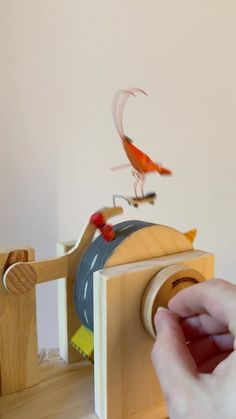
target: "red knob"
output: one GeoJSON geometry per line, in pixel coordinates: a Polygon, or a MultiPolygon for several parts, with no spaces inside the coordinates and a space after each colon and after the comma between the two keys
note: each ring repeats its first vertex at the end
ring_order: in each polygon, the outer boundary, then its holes
{"type": "Polygon", "coordinates": [[[111,225],[105,224],[100,228],[101,232],[101,233],[103,237],[106,241],[111,241],[115,238],[115,234],[111,225]]]}
{"type": "Polygon", "coordinates": [[[99,228],[100,227],[103,225],[104,225],[105,221],[103,215],[99,212],[97,212],[93,214],[90,218],[90,222],[94,224],[95,226],[99,228]]]}
{"type": "Polygon", "coordinates": [[[106,241],[110,241],[114,239],[115,238],[115,234],[111,225],[105,224],[105,221],[103,216],[102,213],[98,212],[95,212],[90,218],[90,223],[94,224],[96,227],[97,228],[100,230],[103,237],[106,241]]]}

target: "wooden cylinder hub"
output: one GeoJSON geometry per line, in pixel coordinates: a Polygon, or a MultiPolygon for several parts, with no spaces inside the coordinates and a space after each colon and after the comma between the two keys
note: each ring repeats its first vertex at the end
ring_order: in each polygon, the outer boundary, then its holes
{"type": "Polygon", "coordinates": [[[169,300],[181,290],[189,286],[205,281],[205,279],[203,275],[197,271],[184,265],[174,264],[175,265],[170,265],[162,269],[152,278],[145,291],[142,302],[141,311],[141,315],[144,326],[146,330],[151,336],[156,337],[154,322],[154,317],[158,307],[162,306],[167,308],[169,300]]]}
{"type": "Polygon", "coordinates": [[[28,293],[35,286],[37,282],[37,274],[35,270],[30,263],[25,263],[19,262],[11,266],[7,269],[3,278],[3,282],[6,289],[10,292],[15,295],[20,295],[28,293]]]}

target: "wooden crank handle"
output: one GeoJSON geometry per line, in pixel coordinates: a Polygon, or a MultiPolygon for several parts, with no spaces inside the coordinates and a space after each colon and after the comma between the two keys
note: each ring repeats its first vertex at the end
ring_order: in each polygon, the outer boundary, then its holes
{"type": "Polygon", "coordinates": [[[68,271],[68,265],[69,261],[68,254],[63,255],[63,256],[52,259],[35,261],[27,262],[19,262],[12,265],[6,270],[3,276],[3,284],[8,291],[13,294],[18,295],[24,294],[30,291],[36,284],[46,282],[53,280],[67,277],[68,271]]]}
{"type": "Polygon", "coordinates": [[[105,220],[105,221],[110,218],[112,217],[123,213],[123,211],[122,207],[105,207],[99,211],[103,216],[105,220]]]}
{"type": "MultiPolygon", "coordinates": [[[[64,255],[53,259],[37,261],[16,263],[8,267],[3,276],[3,284],[7,290],[16,295],[24,294],[30,291],[36,284],[70,276],[71,278],[75,276],[76,270],[82,256],[89,246],[92,241],[97,228],[89,221],[81,237],[73,248],[64,255]]],[[[124,210],[120,207],[109,207],[99,210],[105,221],[111,217],[121,214],[124,210]]]]}

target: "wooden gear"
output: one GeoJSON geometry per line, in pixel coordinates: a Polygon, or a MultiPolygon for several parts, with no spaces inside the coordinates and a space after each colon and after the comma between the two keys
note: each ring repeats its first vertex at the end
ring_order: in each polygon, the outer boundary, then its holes
{"type": "MultiPolygon", "coordinates": [[[[167,415],[162,393],[151,362],[150,355],[154,340],[153,316],[159,304],[166,306],[170,298],[183,288],[212,277],[214,272],[214,257],[206,252],[193,249],[194,230],[185,234],[164,225],[149,225],[132,233],[116,247],[101,270],[94,274],[93,302],[94,306],[94,363],[95,385],[95,411],[100,419],[165,419],[167,415]]],[[[89,223],[79,242],[64,255],[52,260],[34,262],[34,251],[26,248],[28,261],[20,261],[20,257],[13,257],[14,264],[6,263],[12,250],[0,252],[0,267],[3,280],[0,286],[0,320],[2,326],[0,330],[0,387],[2,396],[38,383],[37,348],[35,317],[35,284],[58,278],[68,278],[60,290],[64,306],[68,311],[58,309],[64,317],[60,341],[61,353],[68,362],[76,359],[77,354],[69,349],[68,339],[78,326],[80,321],[75,321],[74,307],[65,303],[66,298],[68,303],[73,299],[73,284],[77,267],[86,250],[92,241],[96,228],[89,223]]],[[[122,212],[121,208],[104,209],[105,219],[122,212]]]]}

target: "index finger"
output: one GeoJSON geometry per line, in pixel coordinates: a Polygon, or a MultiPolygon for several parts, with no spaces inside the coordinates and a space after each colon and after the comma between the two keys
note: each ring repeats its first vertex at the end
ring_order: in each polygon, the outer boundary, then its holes
{"type": "Polygon", "coordinates": [[[216,319],[227,326],[230,332],[236,337],[236,286],[226,281],[218,279],[213,279],[208,281],[186,288],[174,296],[169,302],[168,306],[170,310],[182,318],[188,317],[204,313],[208,313],[216,319]]]}

